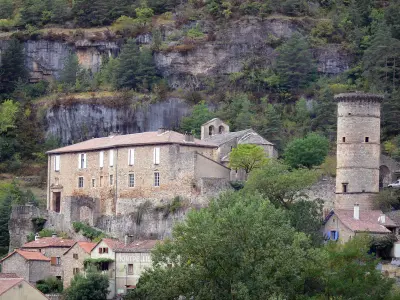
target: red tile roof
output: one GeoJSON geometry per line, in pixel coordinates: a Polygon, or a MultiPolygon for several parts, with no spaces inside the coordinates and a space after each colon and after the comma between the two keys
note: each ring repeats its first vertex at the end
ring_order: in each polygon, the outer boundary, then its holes
{"type": "Polygon", "coordinates": [[[37,251],[26,251],[19,249],[17,249],[2,259],[0,261],[1,262],[5,260],[10,257],[16,253],[20,255],[27,260],[38,261],[50,261],[50,258],[49,258],[45,256],[41,253],[37,251]]]}
{"type": "Polygon", "coordinates": [[[343,224],[350,229],[355,232],[363,232],[386,233],[392,233],[387,227],[396,227],[395,223],[387,216],[385,218],[385,224],[381,223],[377,220],[383,215],[383,212],[379,210],[375,210],[367,211],[360,210],[359,216],[359,220],[354,219],[354,210],[349,210],[335,209],[334,213],[343,224]]]}
{"type": "Polygon", "coordinates": [[[22,278],[3,278],[1,279],[0,280],[0,295],[4,294],[4,293],[17,284],[25,280],[22,278]]]}
{"type": "Polygon", "coordinates": [[[112,136],[100,138],[95,138],[72,145],[52,150],[47,152],[48,154],[57,153],[62,153],[86,151],[101,149],[105,149],[117,147],[128,146],[152,145],[173,144],[187,145],[201,147],[215,148],[218,146],[214,143],[196,139],[192,142],[185,141],[185,136],[180,133],[172,131],[167,131],[160,134],[157,132],[146,132],[133,134],[112,136]]]}
{"type": "Polygon", "coordinates": [[[57,237],[44,237],[37,240],[24,244],[21,248],[37,248],[58,247],[65,247],[69,248],[75,244],[75,241],[71,239],[64,239],[57,237]]]}
{"type": "Polygon", "coordinates": [[[115,252],[128,252],[132,253],[137,252],[150,252],[155,246],[158,242],[161,242],[158,240],[140,240],[132,242],[126,245],[123,241],[116,240],[114,239],[105,238],[101,240],[103,241],[115,252]]]}
{"type": "Polygon", "coordinates": [[[98,244],[95,243],[83,241],[82,241],[74,243],[64,254],[64,255],[66,254],[76,245],[80,246],[86,253],[90,254],[91,250],[98,244]]]}
{"type": "Polygon", "coordinates": [[[0,273],[0,279],[5,278],[21,278],[21,277],[14,273],[0,273]]]}

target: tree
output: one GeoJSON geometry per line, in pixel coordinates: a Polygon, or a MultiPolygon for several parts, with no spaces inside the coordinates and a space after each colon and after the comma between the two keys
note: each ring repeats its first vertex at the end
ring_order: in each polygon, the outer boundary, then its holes
{"type": "Polygon", "coordinates": [[[8,19],[12,17],[14,11],[14,7],[13,0],[0,0],[0,19],[8,19]]]}
{"type": "Polygon", "coordinates": [[[14,90],[15,86],[19,79],[24,81],[28,78],[28,74],[27,70],[25,66],[24,51],[23,46],[17,39],[13,39],[9,42],[8,46],[2,55],[0,69],[0,93],[10,93],[14,90]]]}
{"type": "Polygon", "coordinates": [[[153,253],[153,269],[144,272],[131,299],[176,299],[180,296],[191,299],[294,299],[296,295],[305,294],[306,281],[313,279],[313,271],[320,256],[312,247],[306,235],[296,232],[291,226],[283,210],[277,208],[259,195],[251,195],[240,192],[224,194],[211,202],[208,208],[190,211],[185,221],[174,226],[172,238],[159,245],[153,253]],[[165,267],[170,264],[171,268],[165,267]]]}
{"type": "Polygon", "coordinates": [[[0,134],[6,133],[9,129],[15,128],[15,126],[17,115],[19,108],[19,104],[10,100],[5,100],[4,102],[0,104],[0,134]]]}
{"type": "Polygon", "coordinates": [[[64,62],[64,65],[62,70],[60,73],[60,79],[61,83],[66,85],[67,87],[71,88],[75,86],[77,78],[78,72],[79,74],[80,68],[79,61],[77,55],[74,53],[70,53],[66,58],[64,62]]]}
{"type": "Polygon", "coordinates": [[[205,101],[201,101],[200,103],[196,104],[193,108],[191,116],[182,118],[181,123],[181,130],[185,132],[192,133],[197,137],[199,138],[201,134],[201,126],[206,122],[210,120],[214,117],[214,115],[209,109],[205,101]]]}
{"type": "Polygon", "coordinates": [[[338,243],[330,243],[327,247],[327,257],[323,273],[321,277],[322,281],[322,285],[324,288],[323,293],[326,299],[344,299],[367,300],[380,300],[387,299],[391,291],[394,280],[389,278],[384,277],[381,271],[376,268],[379,262],[373,255],[368,254],[369,249],[372,241],[366,236],[358,236],[344,244],[338,243]]]}
{"type": "Polygon", "coordinates": [[[117,81],[117,86],[120,88],[135,88],[141,85],[144,87],[153,83],[157,77],[155,66],[152,55],[150,50],[146,49],[140,50],[135,40],[133,39],[129,39],[122,49],[118,59],[119,61],[118,67],[116,71],[117,81]]]}
{"type": "Polygon", "coordinates": [[[314,133],[309,133],[305,138],[301,139],[296,139],[289,143],[286,148],[284,154],[284,158],[286,163],[292,167],[295,168],[303,167],[312,168],[313,166],[317,166],[323,163],[328,153],[329,149],[329,143],[328,139],[324,137],[314,133]]]}
{"type": "Polygon", "coordinates": [[[313,81],[316,73],[316,65],[314,61],[308,44],[305,38],[296,32],[291,38],[277,49],[278,55],[276,62],[276,69],[278,74],[282,81],[282,85],[288,89],[295,90],[306,87],[309,83],[313,81]]]}
{"type": "Polygon", "coordinates": [[[300,192],[315,183],[319,176],[318,171],[301,168],[290,170],[290,167],[278,160],[270,159],[266,164],[250,173],[249,178],[245,185],[244,190],[251,192],[258,192],[267,198],[278,207],[290,208],[295,200],[304,199],[305,195],[300,192]]]}
{"type": "Polygon", "coordinates": [[[36,288],[42,292],[44,294],[57,293],[61,293],[63,290],[63,284],[62,280],[55,277],[49,277],[43,280],[40,280],[36,282],[36,288]]]}
{"type": "Polygon", "coordinates": [[[253,170],[261,167],[267,162],[267,158],[263,148],[259,146],[251,144],[240,144],[235,148],[233,148],[230,154],[229,159],[230,168],[235,169],[242,169],[248,174],[253,170]]]}
{"type": "Polygon", "coordinates": [[[64,291],[65,300],[83,300],[81,299],[90,300],[107,300],[108,288],[109,284],[107,275],[103,275],[94,268],[89,268],[84,275],[78,274],[73,278],[71,282],[71,286],[64,291]]]}

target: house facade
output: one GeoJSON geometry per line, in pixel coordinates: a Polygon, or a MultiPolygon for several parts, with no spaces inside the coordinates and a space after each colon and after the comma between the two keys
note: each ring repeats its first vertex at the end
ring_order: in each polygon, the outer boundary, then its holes
{"type": "Polygon", "coordinates": [[[146,240],[130,242],[126,240],[123,242],[111,239],[102,239],[93,249],[91,252],[91,259],[107,258],[111,262],[104,264],[100,267],[104,273],[108,275],[110,284],[109,287],[110,292],[107,299],[112,299],[117,295],[121,295],[126,293],[128,289],[135,288],[140,276],[145,269],[151,267],[151,256],[150,252],[159,241],[155,240],[146,240]]]}
{"type": "Polygon", "coordinates": [[[96,243],[86,242],[77,242],[64,253],[62,259],[63,275],[63,284],[64,288],[69,288],[71,281],[75,275],[84,272],[84,263],[85,259],[90,258],[90,254],[92,250],[96,245],[96,243]]]}
{"type": "Polygon", "coordinates": [[[57,237],[54,235],[51,237],[47,237],[39,238],[36,236],[34,241],[24,244],[21,248],[22,250],[33,251],[38,251],[44,256],[48,258],[50,262],[49,271],[49,276],[54,276],[61,280],[62,280],[64,275],[62,263],[63,254],[72,246],[74,245],[75,241],[70,239],[64,239],[57,237]]]}
{"type": "Polygon", "coordinates": [[[2,273],[14,273],[21,278],[34,285],[37,281],[42,280],[50,276],[50,259],[38,251],[26,251],[19,249],[17,249],[1,260],[0,259],[2,273]]]}

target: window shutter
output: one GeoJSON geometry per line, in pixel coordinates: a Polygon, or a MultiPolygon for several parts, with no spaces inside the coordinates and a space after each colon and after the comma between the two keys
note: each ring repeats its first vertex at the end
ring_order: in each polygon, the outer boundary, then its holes
{"type": "Polygon", "coordinates": [[[105,253],[108,253],[108,248],[105,248],[105,253]]]}
{"type": "Polygon", "coordinates": [[[78,154],[78,169],[81,169],[81,155],[83,154],[78,154]]]}
{"type": "Polygon", "coordinates": [[[84,155],[84,167],[86,170],[87,166],[87,158],[86,153],[82,155],[84,155]]]}
{"type": "Polygon", "coordinates": [[[98,249],[100,254],[102,253],[102,248],[100,248],[98,249]]]}
{"type": "Polygon", "coordinates": [[[160,162],[160,149],[161,148],[157,147],[155,148],[154,149],[154,164],[159,164],[160,162]]]}
{"type": "Polygon", "coordinates": [[[55,171],[59,171],[60,169],[60,155],[56,155],[54,161],[54,163],[55,171]]]}
{"type": "Polygon", "coordinates": [[[51,265],[56,265],[56,257],[51,257],[51,265]]]}
{"type": "Polygon", "coordinates": [[[329,230],[326,234],[327,239],[329,240],[330,238],[331,233],[329,230]]]}
{"type": "Polygon", "coordinates": [[[99,154],[99,167],[102,168],[103,168],[104,162],[104,151],[101,151],[99,154]]]}
{"type": "Polygon", "coordinates": [[[134,165],[134,149],[129,149],[129,156],[128,161],[129,159],[128,164],[130,165],[134,165]]]}
{"type": "Polygon", "coordinates": [[[114,158],[114,150],[110,150],[109,153],[109,166],[113,166],[114,158]]]}

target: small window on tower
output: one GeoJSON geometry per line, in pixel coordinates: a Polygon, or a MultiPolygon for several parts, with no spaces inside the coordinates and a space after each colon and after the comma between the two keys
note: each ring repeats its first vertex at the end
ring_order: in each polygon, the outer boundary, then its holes
{"type": "Polygon", "coordinates": [[[365,137],[365,142],[368,143],[369,141],[369,137],[365,137]]]}
{"type": "Polygon", "coordinates": [[[343,193],[347,193],[348,191],[348,183],[342,183],[342,191],[343,193]]]}
{"type": "Polygon", "coordinates": [[[346,142],[346,138],[344,137],[342,137],[342,142],[346,142]]]}

